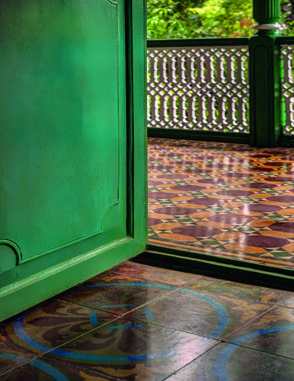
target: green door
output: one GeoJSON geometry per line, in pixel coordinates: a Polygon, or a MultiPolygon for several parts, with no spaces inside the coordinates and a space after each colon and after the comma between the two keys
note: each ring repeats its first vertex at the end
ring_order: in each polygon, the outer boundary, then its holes
{"type": "Polygon", "coordinates": [[[144,250],[146,242],[146,186],[145,91],[145,72],[144,1],[82,0],[3,0],[0,4],[0,249],[0,297],[1,305],[0,320],[12,315],[108,268],[115,264],[144,250]]]}

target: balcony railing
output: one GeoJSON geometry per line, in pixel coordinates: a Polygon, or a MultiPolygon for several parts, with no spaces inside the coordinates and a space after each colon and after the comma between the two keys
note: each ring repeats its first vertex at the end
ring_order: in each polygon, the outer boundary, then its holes
{"type": "Polygon", "coordinates": [[[282,70],[281,71],[281,86],[282,108],[282,118],[281,122],[283,130],[283,134],[286,136],[294,136],[294,43],[293,38],[283,39],[279,39],[280,43],[281,63],[282,70]]]}
{"type": "MultiPolygon", "coordinates": [[[[196,40],[156,40],[148,41],[147,58],[148,75],[147,80],[147,106],[148,128],[160,130],[218,133],[250,135],[249,112],[249,85],[248,66],[249,62],[248,39],[198,39],[196,40]]],[[[281,123],[284,137],[294,136],[294,38],[279,38],[282,74],[281,72],[281,96],[282,102],[281,123]]]]}
{"type": "MultiPolygon", "coordinates": [[[[236,39],[213,39],[205,41],[205,46],[198,46],[202,40],[191,40],[179,41],[180,46],[153,46],[149,43],[147,55],[148,63],[148,75],[147,88],[148,100],[147,104],[148,112],[148,127],[159,128],[206,131],[249,133],[249,93],[248,70],[248,39],[239,39],[236,45],[236,39]]],[[[168,45],[168,40],[160,43],[168,45]]],[[[171,42],[176,45],[176,41],[171,42]]]]}

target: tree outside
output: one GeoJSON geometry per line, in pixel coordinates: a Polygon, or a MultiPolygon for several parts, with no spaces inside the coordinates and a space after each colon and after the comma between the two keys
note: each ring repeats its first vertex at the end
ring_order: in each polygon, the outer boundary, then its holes
{"type": "MultiPolygon", "coordinates": [[[[240,1],[236,0],[147,0],[147,37],[150,39],[170,39],[193,38],[226,37],[251,37],[255,32],[254,25],[255,23],[252,17],[252,0],[244,0],[240,1]]],[[[294,35],[294,0],[281,1],[281,9],[280,34],[284,36],[289,36],[294,35]]]]}

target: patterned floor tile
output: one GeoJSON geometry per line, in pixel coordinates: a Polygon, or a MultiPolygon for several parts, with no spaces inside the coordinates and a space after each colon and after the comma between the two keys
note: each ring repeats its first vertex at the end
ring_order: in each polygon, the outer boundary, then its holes
{"type": "Polygon", "coordinates": [[[166,381],[181,381],[185,380],[210,381],[274,381],[279,380],[286,381],[290,381],[294,379],[294,360],[284,357],[276,356],[266,353],[253,350],[235,345],[221,343],[193,362],[185,367],[180,371],[166,379],[166,381]]]}
{"type": "Polygon", "coordinates": [[[1,323],[0,326],[0,332],[1,344],[10,350],[27,352],[29,354],[23,357],[36,354],[41,354],[67,342],[101,325],[106,324],[111,320],[115,320],[116,316],[102,311],[93,310],[76,304],[71,304],[51,299],[48,301],[40,304],[1,323]]]}
{"type": "Polygon", "coordinates": [[[3,373],[8,371],[16,367],[33,359],[34,358],[34,354],[30,352],[21,349],[14,345],[12,346],[6,344],[5,341],[7,341],[6,335],[5,337],[1,335],[0,350],[0,375],[3,373]]]}
{"type": "Polygon", "coordinates": [[[88,370],[95,372],[103,372],[109,376],[101,379],[110,380],[136,380],[149,381],[153,380],[161,381],[177,369],[185,365],[215,345],[216,341],[187,333],[180,332],[155,325],[134,320],[129,320],[121,319],[117,321],[115,326],[111,325],[105,326],[66,345],[51,353],[46,354],[45,357],[57,361],[61,361],[69,367],[71,366],[86,370],[82,372],[87,374],[88,370]]]}
{"type": "Polygon", "coordinates": [[[136,308],[164,294],[171,292],[175,288],[165,284],[161,284],[146,280],[132,277],[127,274],[119,274],[112,271],[92,278],[88,281],[81,284],[66,292],[56,296],[56,298],[73,303],[105,311],[115,314],[123,314],[136,308]]]}
{"type": "Polygon", "coordinates": [[[0,379],[6,381],[139,381],[246,380],[292,380],[294,376],[294,300],[293,293],[221,280],[208,277],[171,271],[126,261],[62,294],[22,313],[0,324],[0,379]]]}
{"type": "Polygon", "coordinates": [[[280,303],[279,304],[279,305],[288,307],[289,308],[294,308],[294,296],[292,293],[291,296],[290,296],[284,300],[280,303]]]}
{"type": "Polygon", "coordinates": [[[183,288],[178,289],[178,290],[155,301],[150,303],[145,307],[134,311],[132,316],[145,321],[150,321],[163,326],[196,334],[215,339],[221,339],[231,334],[238,329],[269,309],[269,305],[260,302],[253,299],[240,298],[229,295],[218,294],[199,289],[183,288]],[[186,314],[187,308],[189,309],[189,314],[186,314]]]}
{"type": "Polygon", "coordinates": [[[245,347],[272,354],[286,357],[294,359],[294,309],[278,306],[257,319],[247,327],[242,329],[235,334],[227,338],[226,341],[232,344],[241,345],[245,347]]]}
{"type": "Polygon", "coordinates": [[[191,141],[149,138],[149,242],[156,245],[176,247],[188,250],[286,268],[294,268],[294,222],[293,218],[294,202],[294,148],[266,148],[258,149],[240,144],[191,141]]]}
{"type": "MultiPolygon", "coordinates": [[[[138,364],[132,366],[123,364],[111,364],[111,366],[106,366],[90,363],[86,364],[80,363],[76,365],[71,363],[67,363],[62,360],[51,360],[42,357],[36,361],[33,361],[2,376],[1,380],[10,381],[38,381],[36,380],[45,381],[79,381],[83,380],[92,381],[132,381],[135,379],[133,374],[138,375],[139,379],[144,379],[140,377],[147,374],[147,370],[144,365],[138,364]]],[[[148,378],[144,377],[146,381],[148,378]]]]}
{"type": "MultiPolygon", "coordinates": [[[[80,369],[69,369],[61,363],[50,361],[41,357],[40,358],[31,360],[31,361],[24,365],[16,368],[10,372],[2,375],[0,380],[11,381],[57,381],[72,381],[85,380],[86,378],[79,377],[80,369]]],[[[96,378],[97,381],[102,379],[96,378]]]]}
{"type": "Polygon", "coordinates": [[[126,261],[114,267],[112,271],[122,274],[146,280],[147,281],[158,282],[178,286],[188,283],[197,281],[202,278],[201,276],[194,274],[180,272],[161,268],[157,268],[150,266],[137,263],[130,261],[126,261]]]}
{"type": "Polygon", "coordinates": [[[251,300],[258,303],[266,304],[270,306],[279,303],[286,303],[285,300],[288,300],[290,293],[286,291],[277,290],[259,286],[254,286],[235,282],[212,278],[203,277],[198,280],[188,285],[187,288],[191,290],[197,291],[199,289],[205,290],[215,294],[220,294],[229,298],[237,298],[241,300],[251,300]]]}

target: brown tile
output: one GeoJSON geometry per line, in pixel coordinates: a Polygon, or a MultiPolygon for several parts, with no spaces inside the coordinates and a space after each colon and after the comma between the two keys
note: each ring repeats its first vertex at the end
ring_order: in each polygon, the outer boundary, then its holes
{"type": "MultiPolygon", "coordinates": [[[[276,191],[286,191],[292,189],[293,187],[288,185],[284,185],[282,186],[278,186],[274,188],[276,191]]],[[[289,193],[290,195],[290,192],[289,193]]],[[[293,196],[293,193],[292,194],[293,196]]]]}
{"type": "Polygon", "coordinates": [[[155,230],[170,230],[177,227],[181,227],[182,225],[180,223],[176,222],[172,222],[168,223],[163,223],[155,225],[152,225],[152,228],[155,230]]]}
{"type": "Polygon", "coordinates": [[[294,238],[294,232],[292,233],[285,232],[281,231],[270,230],[268,231],[260,231],[260,234],[267,236],[274,237],[279,237],[289,239],[294,238]]]}
{"type": "Polygon", "coordinates": [[[229,250],[237,251],[250,254],[258,254],[267,253],[267,251],[265,249],[258,247],[246,245],[234,244],[227,244],[229,245],[224,245],[225,248],[229,250]]]}
{"type": "Polygon", "coordinates": [[[286,215],[293,216],[294,212],[294,208],[284,208],[286,209],[282,209],[279,213],[279,214],[284,215],[286,215]]]}
{"type": "MultiPolygon", "coordinates": [[[[151,217],[152,215],[152,218],[160,219],[162,220],[167,219],[171,219],[172,217],[172,215],[167,214],[163,214],[152,212],[152,214],[148,216],[151,217]]],[[[156,205],[157,208],[156,209],[160,208],[160,206],[156,205]]]]}
{"type": "Polygon", "coordinates": [[[149,212],[152,213],[152,211],[159,208],[160,206],[159,202],[158,204],[149,204],[148,207],[149,212]]]}
{"type": "Polygon", "coordinates": [[[187,202],[195,197],[191,196],[179,196],[181,197],[176,197],[171,200],[174,202],[178,202],[187,201],[187,202]]]}
{"type": "Polygon", "coordinates": [[[158,237],[162,239],[173,240],[173,241],[186,242],[191,242],[195,241],[195,239],[194,237],[180,234],[166,233],[160,233],[162,234],[158,234],[158,237]]]}
{"type": "Polygon", "coordinates": [[[252,227],[266,227],[271,225],[274,224],[274,221],[265,219],[256,219],[254,220],[250,222],[249,221],[249,226],[252,227]]]}
{"type": "Polygon", "coordinates": [[[243,205],[243,203],[238,201],[236,202],[229,202],[222,204],[222,207],[227,208],[235,208],[243,205]]]}
{"type": "Polygon", "coordinates": [[[259,199],[264,199],[271,196],[270,194],[266,194],[262,193],[263,194],[255,193],[257,194],[252,194],[250,197],[250,198],[258,200],[259,199]]]}
{"type": "Polygon", "coordinates": [[[196,214],[195,209],[206,209],[206,206],[199,203],[200,204],[194,204],[190,203],[189,205],[189,200],[188,202],[184,204],[180,204],[181,207],[184,207],[191,210],[192,211],[188,214],[194,214],[192,215],[196,214]]]}
{"type": "Polygon", "coordinates": [[[283,246],[283,249],[293,254],[291,255],[294,255],[294,243],[290,243],[290,244],[283,246]]]}
{"type": "Polygon", "coordinates": [[[190,214],[190,218],[196,218],[194,219],[198,218],[197,219],[207,218],[216,214],[215,213],[214,211],[198,211],[192,214],[190,214]]]}

